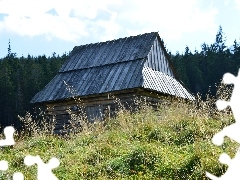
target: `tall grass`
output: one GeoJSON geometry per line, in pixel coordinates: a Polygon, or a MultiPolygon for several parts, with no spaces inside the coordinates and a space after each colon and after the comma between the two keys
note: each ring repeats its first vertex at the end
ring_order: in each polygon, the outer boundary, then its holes
{"type": "Polygon", "coordinates": [[[52,171],[60,180],[81,179],[161,179],[165,180],[174,179],[207,179],[205,176],[205,170],[220,177],[226,170],[227,166],[220,164],[218,158],[222,152],[226,152],[233,157],[237,148],[237,144],[226,137],[225,143],[220,147],[213,145],[211,141],[212,136],[220,131],[226,126],[234,122],[233,115],[229,109],[219,112],[214,105],[216,99],[209,96],[205,102],[198,98],[193,102],[166,98],[155,110],[146,104],[140,102],[139,111],[131,112],[123,108],[118,111],[115,118],[108,118],[104,121],[96,121],[93,123],[89,123],[80,115],[72,114],[71,124],[81,122],[81,126],[77,125],[73,131],[64,136],[56,136],[51,133],[53,128],[47,120],[43,118],[42,125],[38,126],[39,122],[33,119],[29,113],[19,119],[24,123],[23,131],[17,134],[17,143],[13,148],[7,147],[1,149],[0,159],[10,161],[9,170],[0,174],[1,179],[7,179],[11,177],[13,173],[19,171],[23,173],[26,179],[36,179],[36,166],[32,167],[28,167],[23,164],[24,157],[29,154],[32,155],[40,155],[42,159],[46,162],[52,157],[57,157],[60,161],[60,166],[52,171]]]}

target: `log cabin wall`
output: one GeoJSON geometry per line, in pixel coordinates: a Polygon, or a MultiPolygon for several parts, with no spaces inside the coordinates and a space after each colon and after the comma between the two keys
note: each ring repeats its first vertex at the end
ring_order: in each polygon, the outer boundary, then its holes
{"type": "Polygon", "coordinates": [[[71,129],[71,124],[70,122],[71,118],[71,114],[75,114],[88,121],[93,122],[97,120],[103,120],[110,117],[115,117],[119,109],[124,108],[131,111],[136,111],[139,107],[141,105],[145,103],[152,106],[152,107],[156,108],[161,99],[158,98],[162,95],[152,93],[142,89],[134,89],[136,90],[131,90],[120,92],[108,94],[104,94],[97,96],[79,98],[63,101],[49,103],[44,105],[48,107],[47,110],[48,115],[56,122],[54,132],[58,135],[66,126],[66,129],[71,129]]]}

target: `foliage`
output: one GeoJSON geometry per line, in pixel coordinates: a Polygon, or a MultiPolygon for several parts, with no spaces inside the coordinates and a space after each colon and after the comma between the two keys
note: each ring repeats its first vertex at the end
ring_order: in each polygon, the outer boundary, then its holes
{"type": "Polygon", "coordinates": [[[235,40],[233,46],[233,50],[226,47],[226,36],[225,38],[221,25],[216,35],[216,38],[214,43],[210,45],[203,43],[201,47],[202,49],[199,53],[196,49],[193,54],[187,46],[185,50],[185,53],[181,55],[178,53],[175,55],[171,55],[173,64],[179,77],[188,88],[192,92],[195,94],[200,93],[204,98],[207,94],[211,93],[212,95],[216,94],[217,89],[216,87],[220,82],[224,73],[230,72],[236,75],[240,66],[240,48],[239,44],[235,40]]]}
{"type": "Polygon", "coordinates": [[[18,58],[15,53],[11,53],[10,41],[9,43],[8,54],[5,58],[0,59],[0,95],[0,123],[3,127],[14,124],[15,127],[20,127],[21,125],[18,120],[18,115],[24,115],[27,111],[34,112],[34,107],[30,102],[34,95],[39,91],[55,76],[63,62],[67,59],[67,55],[65,54],[60,57],[53,54],[53,56],[48,58],[44,55],[36,57],[28,56],[27,58],[23,57],[18,58]]]}
{"type": "MultiPolygon", "coordinates": [[[[57,157],[60,161],[60,166],[53,171],[59,179],[65,180],[70,179],[178,179],[207,179],[205,176],[205,170],[217,176],[221,175],[225,172],[227,167],[218,162],[219,155],[223,152],[228,152],[231,156],[235,154],[237,144],[227,139],[220,148],[212,144],[211,138],[224,127],[234,122],[232,112],[228,110],[220,112],[213,107],[214,99],[208,99],[207,101],[197,100],[198,103],[167,99],[155,110],[142,103],[138,111],[133,113],[123,109],[119,110],[116,117],[105,121],[95,121],[95,123],[84,124],[81,132],[61,136],[50,135],[47,129],[40,134],[38,129],[33,126],[32,131],[38,131],[30,136],[26,133],[15,134],[18,143],[11,149],[7,147],[2,149],[0,158],[9,161],[10,170],[3,174],[2,177],[10,177],[14,172],[19,171],[23,173],[27,179],[35,179],[36,175],[36,168],[24,166],[23,161],[25,155],[40,155],[46,163],[52,157],[57,157]]],[[[25,130],[29,131],[28,125],[31,118],[28,115],[23,118],[23,122],[27,123],[25,130]]]]}

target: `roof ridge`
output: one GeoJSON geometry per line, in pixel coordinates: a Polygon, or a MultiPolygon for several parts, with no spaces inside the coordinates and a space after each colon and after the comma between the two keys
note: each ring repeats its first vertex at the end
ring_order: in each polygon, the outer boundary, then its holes
{"type": "Polygon", "coordinates": [[[141,34],[135,35],[125,37],[121,37],[116,39],[109,40],[96,42],[97,43],[90,43],[77,46],[76,45],[73,49],[77,47],[85,46],[97,44],[102,43],[106,43],[118,40],[125,39],[132,37],[142,36],[143,35],[155,33],[158,33],[158,31],[156,32],[145,33],[141,34]]]}
{"type": "Polygon", "coordinates": [[[128,37],[116,39],[104,42],[100,42],[83,45],[77,46],[74,47],[68,59],[62,66],[59,72],[68,71],[75,69],[80,69],[98,66],[120,62],[129,61],[131,60],[145,58],[148,52],[150,52],[153,41],[157,36],[159,34],[156,32],[152,32],[150,33],[146,33],[128,37]]]}

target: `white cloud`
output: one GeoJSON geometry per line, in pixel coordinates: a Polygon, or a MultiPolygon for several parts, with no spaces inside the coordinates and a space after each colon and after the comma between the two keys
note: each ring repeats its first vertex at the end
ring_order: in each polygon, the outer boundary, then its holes
{"type": "Polygon", "coordinates": [[[1,1],[0,2],[0,13],[3,13],[11,15],[22,16],[33,16],[40,15],[47,11],[51,9],[53,4],[52,5],[52,0],[47,1],[47,0],[38,1],[36,0],[3,0],[1,1]]]}
{"type": "Polygon", "coordinates": [[[143,32],[148,30],[153,31],[159,31],[160,33],[168,38],[174,39],[180,37],[182,33],[198,31],[210,30],[216,27],[214,20],[218,10],[212,7],[208,7],[205,9],[200,9],[200,1],[194,0],[183,0],[179,1],[175,0],[157,0],[141,1],[141,4],[139,1],[133,0],[128,6],[133,8],[128,8],[125,13],[120,14],[120,18],[125,21],[128,21],[136,25],[139,29],[138,31],[143,33],[143,32]]]}
{"type": "Polygon", "coordinates": [[[224,5],[227,5],[225,6],[229,5],[229,0],[224,0],[224,5]]]}
{"type": "Polygon", "coordinates": [[[100,40],[110,40],[118,37],[121,32],[133,35],[146,32],[159,31],[161,36],[168,39],[175,39],[180,38],[182,34],[197,31],[210,31],[214,29],[215,34],[215,17],[217,13],[216,9],[210,6],[204,9],[200,7],[202,0],[147,0],[149,1],[127,0],[90,0],[86,1],[78,0],[0,0],[0,13],[7,14],[2,22],[0,20],[0,31],[4,29],[5,30],[14,32],[23,36],[31,36],[46,35],[47,38],[56,37],[68,41],[76,41],[82,37],[85,37],[93,34],[100,40]],[[98,14],[99,10],[108,12],[110,15],[110,19],[104,19],[98,14]],[[59,16],[46,13],[46,12],[54,8],[59,16]]]}
{"type": "Polygon", "coordinates": [[[17,15],[12,15],[5,17],[4,22],[0,23],[0,27],[7,29],[9,31],[15,32],[23,36],[30,36],[32,37],[44,34],[49,38],[51,35],[51,37],[55,37],[69,41],[74,41],[81,36],[85,36],[88,34],[85,30],[85,24],[81,21],[80,21],[76,18],[69,18],[64,20],[57,16],[55,16],[48,14],[43,14],[40,16],[30,16],[30,18],[15,16],[17,15]]]}
{"type": "Polygon", "coordinates": [[[105,0],[100,1],[92,0],[85,1],[73,0],[6,0],[2,0],[0,3],[0,13],[9,15],[3,19],[2,23],[0,20],[0,31],[4,29],[4,30],[11,31],[23,36],[30,36],[45,35],[49,40],[52,37],[56,37],[64,40],[71,41],[75,41],[82,37],[90,34],[89,29],[94,29],[103,28],[104,30],[103,36],[114,37],[119,31],[119,25],[115,22],[116,18],[115,19],[116,13],[108,10],[107,6],[113,4],[119,3],[121,1],[117,1],[105,0]],[[110,12],[112,15],[109,20],[101,20],[97,15],[99,9],[101,9],[110,12]],[[54,15],[47,13],[45,13],[54,8],[59,16],[54,15]],[[70,16],[71,11],[74,16],[70,16]]]}
{"type": "Polygon", "coordinates": [[[235,0],[236,6],[237,4],[237,9],[240,10],[240,0],[235,0]]]}

